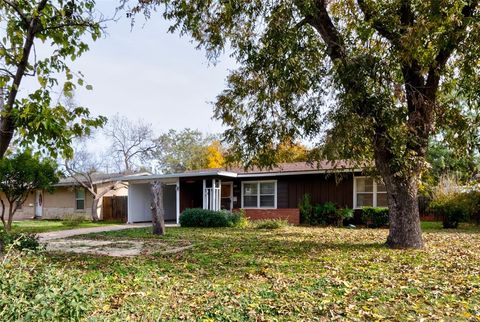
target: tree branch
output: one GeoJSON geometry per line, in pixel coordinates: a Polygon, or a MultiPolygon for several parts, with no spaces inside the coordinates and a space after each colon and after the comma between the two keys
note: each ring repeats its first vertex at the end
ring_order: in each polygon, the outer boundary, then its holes
{"type": "Polygon", "coordinates": [[[387,28],[387,26],[381,20],[376,12],[372,12],[372,10],[364,0],[357,0],[358,5],[365,17],[365,21],[372,23],[372,27],[382,36],[392,42],[395,46],[399,46],[400,35],[396,32],[387,28]]]}

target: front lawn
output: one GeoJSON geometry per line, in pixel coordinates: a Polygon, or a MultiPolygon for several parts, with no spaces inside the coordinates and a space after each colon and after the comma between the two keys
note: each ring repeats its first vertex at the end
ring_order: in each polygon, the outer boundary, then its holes
{"type": "MultiPolygon", "coordinates": [[[[87,310],[83,316],[95,320],[175,320],[232,321],[279,320],[283,321],[306,320],[419,320],[423,318],[427,320],[474,320],[480,316],[480,234],[474,230],[428,230],[424,235],[427,247],[423,250],[391,250],[383,246],[388,230],[289,227],[281,230],[167,228],[167,235],[159,238],[169,244],[185,241],[196,244],[193,248],[177,254],[144,256],[132,258],[116,258],[80,255],[50,254],[43,262],[51,264],[65,276],[75,279],[75,284],[90,294],[76,301],[85,301],[87,310]]],[[[86,237],[99,239],[158,238],[151,235],[149,228],[92,234],[86,237]]]]}
{"type": "MultiPolygon", "coordinates": [[[[65,225],[61,220],[48,220],[45,219],[41,220],[32,220],[14,221],[12,224],[12,232],[33,233],[40,233],[44,232],[64,230],[80,228],[87,228],[96,227],[115,224],[108,222],[101,222],[83,221],[74,226],[65,225]]],[[[0,229],[4,228],[2,227],[0,222],[0,229]]]]}

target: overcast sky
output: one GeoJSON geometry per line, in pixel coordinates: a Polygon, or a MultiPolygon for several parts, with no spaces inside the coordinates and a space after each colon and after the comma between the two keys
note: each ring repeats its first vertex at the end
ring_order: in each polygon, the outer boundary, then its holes
{"type": "MultiPolygon", "coordinates": [[[[168,23],[157,14],[145,22],[142,16],[138,16],[136,24],[132,30],[124,12],[117,14],[119,21],[108,23],[107,35],[91,44],[90,50],[74,63],[74,69],[82,71],[87,82],[93,86],[93,91],[80,91],[76,93],[79,105],[89,107],[92,113],[108,116],[118,113],[132,119],[142,118],[152,123],[156,132],[163,132],[171,128],[180,129],[187,127],[200,129],[205,132],[220,132],[222,128],[220,122],[212,120],[212,107],[210,103],[225,87],[225,80],[229,70],[235,67],[234,62],[225,54],[217,65],[213,65],[206,59],[204,51],[196,50],[190,38],[167,33],[168,23]]],[[[113,16],[118,1],[97,1],[98,9],[106,16],[113,16]]]]}

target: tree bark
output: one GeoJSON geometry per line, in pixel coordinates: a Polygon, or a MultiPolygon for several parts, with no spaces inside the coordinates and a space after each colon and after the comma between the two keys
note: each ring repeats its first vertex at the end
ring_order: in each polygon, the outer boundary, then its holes
{"type": "Polygon", "coordinates": [[[4,214],[5,216],[5,204],[3,200],[1,199],[0,198],[0,203],[2,208],[1,215],[1,220],[4,227],[6,230],[6,224],[4,214]]]}
{"type": "Polygon", "coordinates": [[[14,207],[12,202],[9,202],[9,209],[8,214],[7,225],[5,226],[5,230],[7,231],[11,231],[11,228],[13,220],[13,216],[15,212],[14,207]]]}
{"type": "Polygon", "coordinates": [[[152,214],[153,234],[160,235],[165,235],[165,214],[163,198],[163,193],[165,184],[158,181],[154,181],[151,188],[152,196],[152,201],[151,210],[152,214]]]}
{"type": "Polygon", "coordinates": [[[417,195],[418,191],[418,184],[417,180],[410,178],[396,178],[390,175],[384,179],[387,190],[389,210],[389,217],[390,225],[389,234],[386,242],[389,247],[398,249],[415,248],[423,248],[423,243],[420,220],[417,195]]]}
{"type": "Polygon", "coordinates": [[[97,222],[99,221],[99,217],[98,216],[97,211],[99,200],[100,199],[95,196],[92,197],[94,197],[92,203],[91,214],[92,220],[93,222],[97,222]]]}

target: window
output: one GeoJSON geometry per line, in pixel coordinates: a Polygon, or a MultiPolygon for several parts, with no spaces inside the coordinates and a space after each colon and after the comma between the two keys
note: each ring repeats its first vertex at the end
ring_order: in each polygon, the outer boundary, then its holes
{"type": "Polygon", "coordinates": [[[85,208],[85,189],[81,188],[75,190],[76,208],[76,210],[84,210],[85,208]]]}
{"type": "Polygon", "coordinates": [[[372,178],[368,177],[354,177],[354,208],[360,208],[369,206],[378,207],[388,207],[387,199],[387,195],[385,185],[381,181],[377,181],[372,178]]]}
{"type": "Polygon", "coordinates": [[[259,181],[257,182],[242,182],[242,208],[276,208],[276,181],[259,181]]]}

